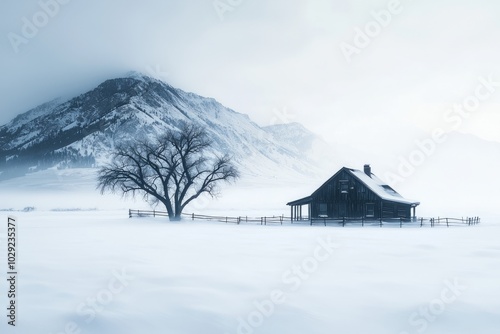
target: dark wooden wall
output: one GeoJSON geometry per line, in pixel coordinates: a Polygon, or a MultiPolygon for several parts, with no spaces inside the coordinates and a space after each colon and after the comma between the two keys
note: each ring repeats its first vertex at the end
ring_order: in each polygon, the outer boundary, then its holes
{"type": "Polygon", "coordinates": [[[345,170],[342,170],[313,194],[312,209],[312,217],[317,217],[321,215],[326,215],[331,218],[352,217],[368,217],[368,213],[372,213],[374,218],[398,218],[400,217],[411,218],[411,206],[404,204],[391,202],[382,200],[365,185],[345,170]],[[372,212],[368,212],[369,206],[374,209],[372,212]]]}

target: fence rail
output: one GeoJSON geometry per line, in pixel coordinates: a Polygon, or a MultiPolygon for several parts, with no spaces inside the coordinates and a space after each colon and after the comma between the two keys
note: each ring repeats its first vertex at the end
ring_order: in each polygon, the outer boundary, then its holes
{"type": "Polygon", "coordinates": [[[150,216],[155,217],[167,217],[169,216],[167,212],[152,210],[153,211],[143,210],[133,210],[129,209],[129,218],[136,217],[146,217],[150,216]]]}
{"type": "Polygon", "coordinates": [[[399,224],[400,228],[406,225],[410,225],[414,226],[417,224],[421,227],[427,225],[432,227],[439,226],[456,226],[475,225],[480,223],[480,217],[453,218],[447,217],[441,217],[433,218],[435,217],[426,218],[422,217],[410,219],[406,218],[377,218],[379,219],[360,217],[357,218],[347,217],[341,218],[314,218],[305,220],[311,224],[318,223],[326,225],[329,224],[336,224],[344,226],[348,224],[352,225],[359,224],[363,226],[368,223],[372,225],[376,224],[381,227],[384,225],[390,225],[399,224]]]}
{"type": "MultiPolygon", "coordinates": [[[[401,228],[406,225],[423,227],[428,226],[432,227],[439,226],[467,226],[479,224],[481,221],[480,217],[465,217],[459,218],[441,217],[433,218],[435,217],[426,218],[422,217],[410,219],[404,218],[377,218],[379,219],[361,217],[355,218],[350,217],[336,218],[309,218],[301,220],[293,220],[289,217],[283,215],[279,216],[264,216],[260,217],[238,216],[221,216],[201,215],[193,213],[191,214],[182,214],[182,216],[192,220],[203,220],[237,224],[246,223],[261,224],[259,225],[278,224],[283,225],[284,222],[291,222],[292,224],[303,223],[307,223],[311,225],[316,224],[329,224],[346,226],[347,225],[378,225],[381,227],[385,225],[390,226],[399,225],[401,228]]],[[[149,210],[135,210],[129,209],[129,218],[136,217],[169,217],[168,213],[163,211],[149,210]]]]}
{"type": "MultiPolygon", "coordinates": [[[[182,214],[183,217],[189,218],[192,220],[198,220],[217,221],[227,223],[233,223],[237,224],[244,223],[253,223],[262,225],[273,224],[280,224],[282,225],[284,221],[291,220],[291,217],[279,216],[266,216],[260,217],[238,216],[219,216],[201,215],[193,213],[191,214],[182,214]]],[[[154,210],[150,211],[146,210],[135,210],[129,209],[129,218],[136,217],[167,217],[169,216],[167,212],[154,210]]]]}

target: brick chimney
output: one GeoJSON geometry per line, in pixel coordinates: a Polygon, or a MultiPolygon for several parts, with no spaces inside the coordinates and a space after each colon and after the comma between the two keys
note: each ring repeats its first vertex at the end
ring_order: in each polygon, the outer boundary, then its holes
{"type": "Polygon", "coordinates": [[[370,177],[371,177],[371,168],[369,164],[365,164],[364,167],[364,173],[370,177]]]}

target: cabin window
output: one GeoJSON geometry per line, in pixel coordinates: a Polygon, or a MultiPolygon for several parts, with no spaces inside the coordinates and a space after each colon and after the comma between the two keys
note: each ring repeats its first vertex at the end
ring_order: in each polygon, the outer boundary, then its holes
{"type": "Polygon", "coordinates": [[[322,216],[326,216],[328,214],[327,209],[327,204],[325,203],[320,203],[319,206],[319,215],[322,216]]]}
{"type": "Polygon", "coordinates": [[[375,204],[373,203],[367,203],[366,206],[366,217],[374,217],[375,215],[374,208],[375,210],[375,204]]]}
{"type": "Polygon", "coordinates": [[[389,186],[387,185],[382,185],[383,189],[388,193],[392,195],[397,195],[396,191],[389,186]]]}
{"type": "Polygon", "coordinates": [[[348,181],[346,180],[341,180],[340,183],[340,187],[341,193],[346,193],[347,195],[348,191],[348,181]]]}
{"type": "Polygon", "coordinates": [[[408,216],[406,214],[406,209],[402,207],[399,207],[398,210],[398,217],[404,217],[408,216]]]}

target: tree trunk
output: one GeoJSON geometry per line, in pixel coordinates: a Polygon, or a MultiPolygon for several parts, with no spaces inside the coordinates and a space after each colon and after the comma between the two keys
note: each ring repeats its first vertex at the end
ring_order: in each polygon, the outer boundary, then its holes
{"type": "Polygon", "coordinates": [[[170,216],[169,219],[170,217],[170,221],[181,221],[182,218],[180,214],[178,215],[170,216]]]}

